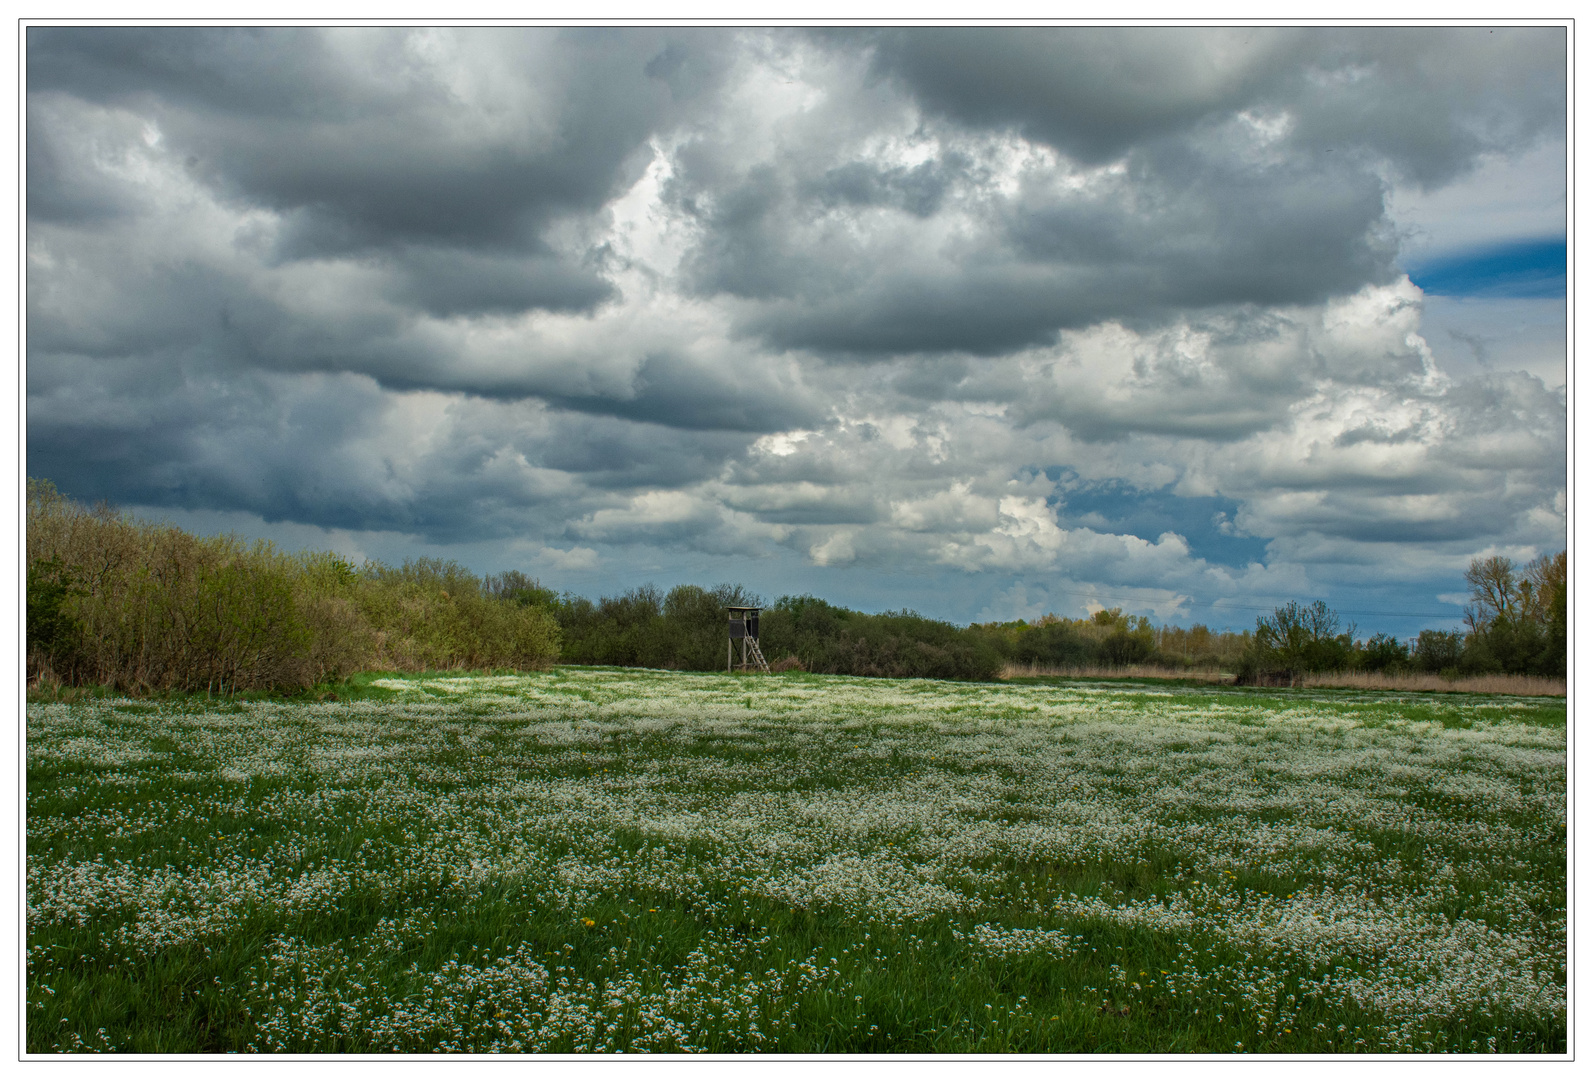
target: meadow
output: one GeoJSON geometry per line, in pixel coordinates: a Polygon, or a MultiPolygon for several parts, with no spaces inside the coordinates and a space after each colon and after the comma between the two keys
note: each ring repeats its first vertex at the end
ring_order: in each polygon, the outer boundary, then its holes
{"type": "Polygon", "coordinates": [[[1566,702],[1494,695],[1032,680],[1008,685],[810,675],[741,676],[567,667],[527,675],[361,675],[328,700],[88,697],[27,705],[26,1045],[29,1052],[817,1052],[1564,1053],[1566,1049],[1566,702]]]}

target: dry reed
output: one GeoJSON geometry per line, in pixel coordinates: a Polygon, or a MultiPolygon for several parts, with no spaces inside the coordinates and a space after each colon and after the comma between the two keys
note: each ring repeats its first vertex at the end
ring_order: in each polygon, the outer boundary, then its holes
{"type": "Polygon", "coordinates": [[[1217,684],[1234,682],[1234,675],[1213,669],[1184,669],[1158,665],[1128,665],[1115,667],[1099,665],[1071,666],[1066,667],[1036,664],[1008,664],[1003,667],[999,677],[1003,679],[1018,677],[1111,678],[1177,679],[1217,684]]]}
{"type": "MultiPolygon", "coordinates": [[[[1522,696],[1566,696],[1568,683],[1562,678],[1509,674],[1478,675],[1451,679],[1432,673],[1337,672],[1305,674],[1298,685],[1309,687],[1394,691],[1454,692],[1500,694],[1522,696]]],[[[1007,664],[999,677],[1122,678],[1174,679],[1216,684],[1233,684],[1236,675],[1211,669],[1189,670],[1154,665],[1061,667],[1040,665],[1007,664]]]]}
{"type": "Polygon", "coordinates": [[[1566,696],[1568,680],[1561,678],[1514,674],[1495,674],[1470,676],[1451,679],[1432,673],[1341,672],[1303,675],[1302,684],[1307,687],[1331,687],[1373,690],[1456,692],[1500,694],[1523,696],[1566,696]]]}

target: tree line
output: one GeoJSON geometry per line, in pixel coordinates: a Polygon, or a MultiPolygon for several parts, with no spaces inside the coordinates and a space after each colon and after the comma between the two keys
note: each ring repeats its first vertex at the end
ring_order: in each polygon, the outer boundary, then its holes
{"type": "MultiPolygon", "coordinates": [[[[1362,639],[1324,602],[1290,602],[1257,619],[1254,631],[1216,631],[1206,626],[1161,626],[1113,607],[1079,619],[1048,614],[1037,619],[958,626],[905,610],[871,614],[845,608],[812,596],[782,596],[763,609],[759,642],[771,663],[818,673],[989,680],[1011,665],[1058,669],[1158,667],[1175,671],[1226,671],[1245,683],[1322,671],[1429,672],[1453,676],[1501,673],[1564,676],[1566,627],[1566,553],[1540,558],[1519,569],[1502,557],[1475,560],[1466,577],[1474,592],[1464,631],[1426,630],[1406,641],[1381,632],[1362,639]]],[[[741,585],[681,585],[665,592],[650,584],[595,601],[546,589],[524,575],[512,571],[494,578],[498,596],[551,612],[561,629],[563,662],[709,671],[726,665],[726,608],[764,603],[741,585]]]]}
{"type": "Polygon", "coordinates": [[[714,671],[726,666],[726,607],[761,605],[760,645],[775,668],[850,675],[988,680],[1012,665],[1057,669],[1159,667],[1173,671],[1223,671],[1250,682],[1324,671],[1425,671],[1458,676],[1499,672],[1563,676],[1566,668],[1566,553],[1545,556],[1520,567],[1500,556],[1474,560],[1465,577],[1473,592],[1463,631],[1428,630],[1405,642],[1381,633],[1363,639],[1323,602],[1284,604],[1243,632],[1161,625],[1114,608],[1081,619],[1056,616],[960,626],[905,610],[865,614],[808,595],[780,597],[767,605],[741,585],[641,587],[595,600],[551,590],[518,570],[480,577],[455,563],[433,559],[356,565],[328,552],[283,553],[268,543],[194,537],[177,528],[138,521],[104,506],[88,509],[60,495],[48,481],[27,481],[27,662],[30,682],[107,685],[127,690],[303,689],[362,670],[531,669],[557,662],[714,671]]]}
{"type": "Polygon", "coordinates": [[[1321,600],[1308,605],[1291,602],[1258,619],[1252,642],[1240,663],[1240,681],[1254,680],[1269,672],[1293,677],[1303,673],[1348,671],[1431,672],[1453,677],[1504,673],[1564,678],[1567,668],[1567,551],[1544,555],[1521,566],[1501,555],[1473,559],[1465,575],[1472,602],[1464,609],[1464,630],[1422,630],[1416,638],[1402,641],[1384,633],[1357,640],[1354,623],[1341,629],[1339,616],[1321,600]]]}

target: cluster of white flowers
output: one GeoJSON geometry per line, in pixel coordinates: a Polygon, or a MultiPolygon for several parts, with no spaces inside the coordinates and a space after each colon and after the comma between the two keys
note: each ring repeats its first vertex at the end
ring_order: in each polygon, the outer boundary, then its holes
{"type": "MultiPolygon", "coordinates": [[[[394,701],[161,705],[116,700],[28,707],[29,768],[74,771],[69,784],[29,787],[28,927],[101,926],[108,942],[135,955],[225,938],[250,912],[335,913],[349,896],[402,897],[445,883],[463,899],[511,881],[545,905],[575,912],[629,890],[687,898],[707,918],[735,895],[905,927],[940,915],[982,920],[961,941],[997,955],[1066,955],[1087,925],[1116,924],[1224,942],[1255,957],[1243,968],[1194,957],[1163,984],[1183,994],[1220,984],[1236,999],[1266,1001],[1269,1024],[1294,1015],[1277,991],[1286,972],[1322,998],[1351,1002],[1388,1020],[1380,1046],[1417,1046],[1424,1027],[1473,1010],[1565,1014],[1564,879],[1533,854],[1563,844],[1566,804],[1564,711],[1540,700],[1305,692],[1273,697],[1229,691],[1076,686],[1016,686],[810,677],[740,678],[604,669],[562,669],[532,676],[382,679],[394,701]],[[1037,892],[1032,869],[1136,864],[1153,855],[1180,868],[1177,890],[1152,898],[1037,892]],[[1239,875],[1296,883],[1282,896],[1234,883],[1239,875]],[[1043,927],[997,926],[986,913],[999,908],[1043,927]],[[151,836],[181,838],[151,855],[151,836]]],[[[416,1050],[421,1030],[441,1048],[590,1048],[698,1046],[693,1009],[739,1009],[738,1046],[759,1046],[784,1022],[805,978],[835,981],[835,970],[760,964],[757,942],[719,940],[682,969],[631,954],[600,984],[521,949],[416,974],[411,995],[399,1001],[362,974],[390,925],[369,940],[314,947],[290,935],[278,938],[247,995],[262,1049],[345,1043],[416,1050]]]]}
{"type": "MultiPolygon", "coordinates": [[[[1264,1023],[1289,1024],[1297,1009],[1276,991],[1293,974],[1301,990],[1329,1002],[1352,1002],[1391,1021],[1384,1039],[1389,1048],[1410,1049],[1426,1021],[1472,1011],[1557,1015],[1565,1009],[1565,962],[1553,943],[1564,940],[1564,914],[1546,924],[1528,918],[1501,932],[1484,918],[1449,917],[1440,913],[1459,899],[1455,885],[1382,885],[1380,896],[1369,896],[1359,888],[1305,887],[1285,898],[1241,889],[1219,875],[1217,882],[1194,882],[1166,899],[1134,900],[1066,897],[1057,902],[1057,911],[1068,920],[1142,927],[1179,934],[1197,931],[1241,948],[1255,961],[1239,971],[1222,964],[1202,969],[1192,958],[1168,982],[1188,991],[1215,982],[1229,987],[1264,1023]]],[[[1003,953],[1011,952],[1010,935],[994,939],[1003,953]]]]}
{"type": "Polygon", "coordinates": [[[968,934],[952,929],[953,937],[982,951],[999,957],[1009,957],[1039,954],[1063,958],[1091,948],[1083,934],[1070,934],[1063,930],[1044,930],[995,926],[989,923],[980,923],[968,934]]]}
{"type": "Polygon", "coordinates": [[[638,942],[631,954],[612,947],[607,960],[611,975],[597,981],[521,943],[506,955],[451,959],[430,973],[411,966],[408,992],[397,997],[369,967],[384,963],[386,950],[407,937],[393,920],[387,920],[363,941],[313,948],[291,937],[278,937],[271,945],[248,989],[259,1031],[249,1050],[293,1050],[312,1045],[364,1052],[467,1052],[744,1051],[764,1048],[791,1024],[804,996],[834,983],[840,972],[816,950],[807,958],[760,970],[770,938],[740,939],[723,931],[710,931],[677,968],[659,965],[638,942]],[[704,1032],[712,1032],[713,1045],[704,1045],[704,1032]]]}

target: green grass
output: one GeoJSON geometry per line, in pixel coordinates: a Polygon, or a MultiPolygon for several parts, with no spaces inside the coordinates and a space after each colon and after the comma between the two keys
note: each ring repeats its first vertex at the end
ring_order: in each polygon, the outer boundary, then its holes
{"type": "Polygon", "coordinates": [[[1154,685],[956,684],[786,674],[772,678],[566,668],[532,676],[364,675],[297,700],[89,697],[28,705],[28,951],[26,1035],[29,1052],[387,1051],[1190,1052],[1565,1052],[1565,705],[1559,700],[1154,685]]]}

